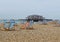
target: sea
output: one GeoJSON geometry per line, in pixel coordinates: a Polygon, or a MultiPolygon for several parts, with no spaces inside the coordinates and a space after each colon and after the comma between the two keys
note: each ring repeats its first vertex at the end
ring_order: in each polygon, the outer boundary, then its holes
{"type": "Polygon", "coordinates": [[[27,21],[25,20],[17,20],[9,19],[11,20],[3,19],[5,20],[0,20],[0,23],[4,23],[7,22],[14,23],[12,22],[17,23],[23,23],[27,21]]]}

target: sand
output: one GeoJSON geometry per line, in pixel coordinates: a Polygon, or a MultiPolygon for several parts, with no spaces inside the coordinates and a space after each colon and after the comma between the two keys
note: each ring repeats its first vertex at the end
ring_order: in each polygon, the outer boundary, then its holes
{"type": "Polygon", "coordinates": [[[26,30],[22,29],[14,31],[1,31],[0,29],[0,42],[60,42],[60,27],[54,27],[54,25],[43,25],[35,24],[34,26],[33,24],[34,30],[28,30],[24,29],[26,30]]]}

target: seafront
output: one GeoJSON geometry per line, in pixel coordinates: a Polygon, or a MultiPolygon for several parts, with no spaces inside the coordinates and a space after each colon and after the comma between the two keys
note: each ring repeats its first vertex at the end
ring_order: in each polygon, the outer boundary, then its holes
{"type": "MultiPolygon", "coordinates": [[[[26,20],[24,19],[23,21],[22,19],[16,20],[5,20],[0,22],[0,42],[60,42],[60,21],[56,20],[46,19],[42,18],[41,20],[41,17],[38,19],[35,14],[33,17],[34,18],[30,18],[26,20]],[[47,20],[48,20],[48,21],[47,22],[47,20]]],[[[30,17],[30,16],[29,15],[29,17],[30,17]]]]}

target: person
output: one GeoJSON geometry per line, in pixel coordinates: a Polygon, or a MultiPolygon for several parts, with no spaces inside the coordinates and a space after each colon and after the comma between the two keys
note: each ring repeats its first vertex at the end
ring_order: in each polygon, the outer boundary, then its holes
{"type": "Polygon", "coordinates": [[[27,21],[25,24],[25,28],[28,29],[30,25],[30,21],[27,21]]]}
{"type": "Polygon", "coordinates": [[[22,26],[23,29],[30,29],[32,25],[33,22],[29,20],[27,20],[22,26]]]}

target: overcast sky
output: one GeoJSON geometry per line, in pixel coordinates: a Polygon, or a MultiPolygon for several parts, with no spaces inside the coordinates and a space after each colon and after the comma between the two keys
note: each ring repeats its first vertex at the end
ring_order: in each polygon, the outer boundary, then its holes
{"type": "Polygon", "coordinates": [[[60,0],[0,0],[0,18],[6,19],[17,18],[24,18],[29,15],[36,14],[44,16],[46,18],[59,19],[60,19],[60,0]]]}

